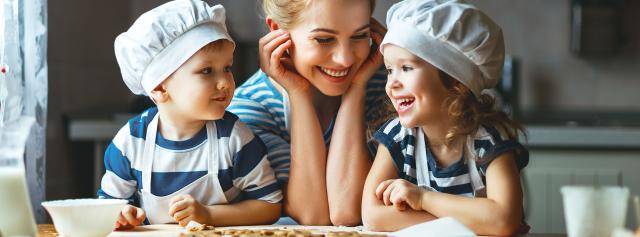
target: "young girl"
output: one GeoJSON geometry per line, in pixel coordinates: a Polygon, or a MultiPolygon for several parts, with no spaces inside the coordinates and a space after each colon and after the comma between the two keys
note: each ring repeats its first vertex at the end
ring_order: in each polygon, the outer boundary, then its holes
{"type": "Polygon", "coordinates": [[[388,73],[386,92],[399,116],[383,125],[374,137],[380,143],[375,161],[367,178],[363,196],[363,223],[370,229],[380,231],[392,231],[437,218],[447,216],[456,218],[479,235],[511,235],[527,228],[523,222],[522,193],[520,181],[520,170],[528,164],[528,151],[516,141],[522,128],[503,113],[494,110],[492,97],[480,92],[495,86],[500,76],[504,57],[504,44],[500,27],[476,8],[461,1],[439,1],[407,0],[394,5],[388,12],[387,23],[389,30],[381,45],[381,50],[388,73]]]}

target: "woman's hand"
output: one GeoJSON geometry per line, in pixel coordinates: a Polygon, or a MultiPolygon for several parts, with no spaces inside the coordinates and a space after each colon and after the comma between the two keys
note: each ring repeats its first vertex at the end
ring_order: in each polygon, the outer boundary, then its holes
{"type": "Polygon", "coordinates": [[[140,208],[130,205],[126,205],[121,211],[121,212],[116,223],[115,230],[123,230],[132,229],[137,226],[141,225],[146,218],[146,215],[144,210],[140,208]]]}
{"type": "Polygon", "coordinates": [[[191,221],[195,221],[199,223],[210,223],[207,208],[194,199],[191,195],[180,195],[171,199],[169,206],[169,215],[174,218],[174,220],[178,222],[180,226],[185,226],[191,221]]]}
{"type": "Polygon", "coordinates": [[[392,205],[400,211],[404,211],[410,208],[417,211],[422,211],[422,198],[426,190],[415,185],[403,179],[392,179],[381,182],[376,189],[375,193],[377,198],[383,201],[384,204],[388,206],[392,205]]]}
{"type": "Polygon", "coordinates": [[[284,30],[281,29],[272,31],[259,40],[259,53],[261,70],[284,87],[289,94],[293,94],[298,92],[302,92],[306,93],[309,90],[310,84],[308,80],[298,74],[294,68],[290,57],[285,53],[292,47],[292,41],[289,33],[284,30]]]}
{"type": "Polygon", "coordinates": [[[352,86],[358,86],[361,88],[365,88],[368,81],[380,67],[383,62],[383,58],[380,52],[379,47],[387,31],[382,24],[373,18],[371,18],[370,25],[371,33],[371,37],[373,41],[369,55],[365,60],[356,73],[354,78],[352,82],[352,86]]]}

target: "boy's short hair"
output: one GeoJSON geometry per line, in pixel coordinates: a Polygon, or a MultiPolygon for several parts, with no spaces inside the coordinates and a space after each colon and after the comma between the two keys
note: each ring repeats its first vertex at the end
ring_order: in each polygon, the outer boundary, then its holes
{"type": "MultiPolygon", "coordinates": [[[[202,0],[174,0],[153,9],[140,16],[127,31],[119,35],[114,42],[115,53],[125,83],[134,94],[147,95],[174,72],[196,52],[213,42],[227,40],[235,46],[234,42],[227,32],[225,21],[225,9],[220,4],[212,7],[202,0]]],[[[211,47],[216,47],[214,43],[211,47]]]]}

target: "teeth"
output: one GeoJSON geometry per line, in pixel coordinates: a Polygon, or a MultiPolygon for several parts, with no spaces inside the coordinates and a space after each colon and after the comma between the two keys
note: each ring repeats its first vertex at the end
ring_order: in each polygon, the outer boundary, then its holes
{"type": "Polygon", "coordinates": [[[321,67],[319,67],[323,72],[331,76],[335,77],[339,77],[346,76],[349,71],[349,69],[344,70],[340,71],[333,70],[321,67]]]}
{"type": "Polygon", "coordinates": [[[399,109],[404,109],[409,107],[415,99],[413,98],[401,98],[403,99],[398,99],[396,100],[398,105],[401,108],[399,109]]]}

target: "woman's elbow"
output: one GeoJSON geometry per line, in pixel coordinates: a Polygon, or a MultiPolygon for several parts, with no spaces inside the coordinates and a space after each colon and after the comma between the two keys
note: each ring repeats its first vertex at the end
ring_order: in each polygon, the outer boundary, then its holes
{"type": "Polygon", "coordinates": [[[327,216],[317,215],[313,213],[309,213],[307,214],[303,214],[295,216],[297,217],[292,216],[292,217],[297,223],[301,225],[320,226],[324,226],[331,225],[331,222],[329,217],[327,216]]]}
{"type": "Polygon", "coordinates": [[[327,211],[308,209],[301,210],[297,209],[288,208],[285,212],[299,224],[303,225],[322,226],[331,225],[331,222],[329,217],[328,210],[327,211]]]}
{"type": "Polygon", "coordinates": [[[330,220],[333,226],[356,226],[360,224],[361,222],[361,216],[359,211],[343,210],[340,211],[330,212],[330,220]]]}

